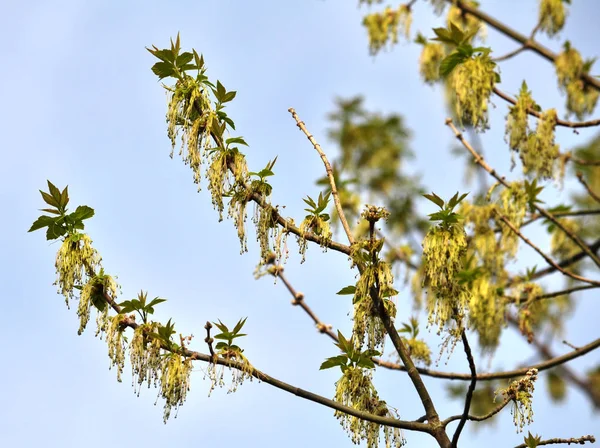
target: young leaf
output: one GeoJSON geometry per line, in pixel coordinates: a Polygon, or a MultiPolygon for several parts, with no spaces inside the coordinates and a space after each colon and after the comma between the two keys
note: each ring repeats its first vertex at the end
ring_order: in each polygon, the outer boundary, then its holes
{"type": "Polygon", "coordinates": [[[334,367],[339,366],[343,366],[347,364],[348,359],[346,355],[338,355],[340,356],[331,357],[326,359],[321,365],[319,369],[320,370],[328,369],[334,367]]]}
{"type": "Polygon", "coordinates": [[[176,74],[176,70],[174,66],[170,63],[164,62],[158,62],[151,67],[152,72],[159,77],[159,81],[165,78],[174,76],[176,74]]]}
{"type": "Polygon", "coordinates": [[[445,203],[443,199],[442,199],[434,193],[433,192],[430,194],[423,194],[423,196],[440,207],[441,208],[443,208],[445,203]]]}
{"type": "Polygon", "coordinates": [[[232,331],[232,333],[237,334],[241,329],[244,325],[247,319],[247,316],[246,318],[240,319],[232,331]]]}
{"type": "Polygon", "coordinates": [[[95,210],[90,207],[85,205],[81,206],[78,206],[75,211],[76,212],[71,213],[71,217],[77,221],[81,221],[93,217],[95,212],[93,211],[95,210]]]}
{"type": "Polygon", "coordinates": [[[234,138],[230,138],[226,139],[226,143],[227,145],[234,144],[239,144],[243,145],[248,146],[248,145],[242,137],[232,137],[234,138]]]}
{"type": "Polygon", "coordinates": [[[350,285],[343,288],[335,294],[340,295],[354,295],[356,290],[356,288],[354,285],[350,285]]]}
{"type": "Polygon", "coordinates": [[[30,232],[52,225],[59,218],[55,217],[52,217],[44,215],[42,215],[35,221],[34,222],[28,232],[30,232]]]}

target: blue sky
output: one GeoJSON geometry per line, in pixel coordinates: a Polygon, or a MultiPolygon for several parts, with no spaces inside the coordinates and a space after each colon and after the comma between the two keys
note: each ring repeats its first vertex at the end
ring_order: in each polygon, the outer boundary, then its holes
{"type": "MultiPolygon", "coordinates": [[[[136,398],[127,371],[121,384],[109,370],[105,344],[94,338],[92,328],[78,338],[76,315],[54,291],[54,255],[59,245],[46,243],[42,233],[26,234],[42,203],[38,192],[49,178],[60,187],[69,184],[72,205],[88,204],[97,212],[86,228],[103,257],[105,271],[118,276],[124,301],[143,289],[169,299],[156,310],[161,321],[172,317],[181,333],[196,335],[194,348],[204,351],[202,326],[209,319],[233,323],[247,315],[245,350],[255,367],[294,385],[331,397],[339,372],[317,370],[324,358],[336,354],[335,346],[313,329],[306,315],[289,305],[290,299],[282,284],[273,285],[271,279],[254,280],[252,273],[259,256],[255,245],[242,257],[232,223],[218,223],[206,191],[197,193],[189,170],[178,160],[170,160],[165,121],[166,98],[150,67],[154,62],[144,46],[163,46],[179,31],[184,45],[204,54],[209,76],[239,94],[227,109],[249,145],[247,153],[250,168],[260,168],[278,154],[272,202],[285,205],[288,216],[302,217],[302,197],[319,193],[313,182],[323,173],[321,161],[286,111],[293,106],[326,151],[333,156],[335,149],[326,138],[326,114],[333,109],[333,98],[364,94],[369,109],[402,114],[414,134],[410,145],[417,156],[410,169],[423,174],[424,185],[441,194],[464,190],[460,165],[449,152],[454,140],[444,124],[445,113],[440,90],[422,85],[418,75],[418,46],[403,43],[375,58],[369,56],[358,3],[338,0],[270,1],[201,0],[193,2],[25,1],[4,3],[0,29],[7,61],[0,72],[1,120],[0,196],[5,216],[0,225],[0,261],[5,297],[0,328],[3,356],[0,380],[4,386],[0,420],[0,446],[114,446],[139,445],[304,446],[352,446],[330,410],[257,382],[244,384],[234,395],[219,389],[208,399],[209,382],[203,380],[202,364],[193,373],[191,392],[177,419],[162,424],[162,404],[154,405],[156,390],[145,390],[136,398]]],[[[285,273],[324,321],[349,333],[349,302],[334,292],[355,281],[345,256],[310,247],[304,265],[292,255],[285,273]]],[[[540,380],[534,406],[536,414],[531,430],[549,437],[592,434],[600,425],[581,393],[570,388],[568,401],[559,407],[550,403],[540,380]]],[[[541,106],[563,108],[551,65],[531,55],[522,55],[502,65],[502,90],[515,93],[524,76],[541,106]]],[[[600,7],[594,0],[575,2],[565,33],[585,57],[600,54],[593,32],[600,7]]],[[[376,380],[382,396],[408,420],[422,415],[417,397],[405,374],[377,371],[376,380]]],[[[521,442],[506,411],[493,426],[476,431],[468,424],[460,446],[513,446],[521,442]]],[[[526,33],[535,25],[537,1],[482,0],[482,8],[526,33]]],[[[507,174],[511,159],[503,139],[506,105],[495,99],[491,129],[481,137],[489,162],[507,174]]],[[[595,338],[597,307],[594,294],[580,295],[578,312],[569,320],[567,340],[581,346],[595,338]]],[[[503,347],[490,362],[493,367],[509,368],[532,356],[520,337],[507,331],[503,347]]],[[[426,379],[442,416],[459,412],[463,403],[449,401],[439,379],[426,379]]],[[[430,29],[440,23],[424,0],[416,3],[413,29],[432,35],[430,29]]],[[[583,130],[577,135],[561,129],[556,137],[564,148],[586,141],[595,131],[583,130]]],[[[514,48],[515,44],[490,30],[488,41],[498,55],[514,48]]],[[[600,354],[593,353],[573,364],[580,372],[600,362],[600,354]]],[[[468,371],[460,349],[448,365],[439,368],[468,371]]],[[[432,446],[433,439],[406,433],[409,446],[432,446]]],[[[567,192],[554,189],[548,196],[554,202],[566,199],[567,192]]],[[[406,299],[399,304],[400,313],[411,314],[406,299]]],[[[559,50],[560,40],[544,42],[559,50]]],[[[565,353],[568,347],[556,345],[556,352],[565,353]]],[[[543,264],[531,257],[522,261],[543,264]]]]}

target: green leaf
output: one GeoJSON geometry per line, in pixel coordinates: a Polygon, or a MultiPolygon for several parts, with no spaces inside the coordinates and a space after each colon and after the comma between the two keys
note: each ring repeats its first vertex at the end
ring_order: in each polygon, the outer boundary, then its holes
{"type": "Polygon", "coordinates": [[[230,138],[226,139],[226,143],[227,145],[234,144],[239,144],[243,145],[248,146],[248,145],[242,137],[232,137],[234,138],[230,138]]]}
{"type": "Polygon", "coordinates": [[[539,444],[541,441],[541,436],[535,435],[537,436],[533,436],[530,431],[529,433],[528,431],[528,436],[524,438],[524,441],[527,447],[528,448],[536,448],[539,444]]]}
{"type": "Polygon", "coordinates": [[[217,80],[217,84],[215,92],[215,96],[219,102],[223,102],[223,100],[227,92],[225,88],[221,82],[217,80]]]}
{"type": "Polygon", "coordinates": [[[222,103],[225,103],[233,100],[236,96],[237,92],[235,91],[230,91],[225,94],[223,98],[222,103]]]}
{"type": "Polygon", "coordinates": [[[56,209],[40,209],[40,211],[42,211],[54,214],[59,215],[62,213],[56,209]]]}
{"type": "Polygon", "coordinates": [[[423,196],[440,207],[441,208],[443,208],[444,204],[444,200],[442,199],[434,193],[433,192],[430,194],[423,194],[423,196]]]}
{"type": "Polygon", "coordinates": [[[150,307],[152,307],[157,305],[166,301],[167,300],[159,297],[155,297],[147,306],[150,307]]]}
{"type": "Polygon", "coordinates": [[[240,319],[232,331],[232,333],[237,334],[241,329],[244,325],[247,319],[247,316],[246,318],[240,319]]]}
{"type": "Polygon", "coordinates": [[[447,207],[451,210],[463,200],[469,193],[462,194],[459,198],[459,193],[457,192],[448,202],[447,207]]]}
{"type": "Polygon", "coordinates": [[[453,52],[442,60],[439,68],[439,72],[442,77],[447,77],[454,69],[458,65],[466,61],[469,58],[463,54],[457,52],[453,52]]]}
{"type": "Polygon", "coordinates": [[[164,49],[160,50],[156,47],[154,45],[152,49],[148,48],[146,48],[150,53],[159,59],[164,62],[173,63],[175,62],[175,58],[174,58],[172,53],[169,49],[164,49]]]}
{"type": "Polygon", "coordinates": [[[321,365],[319,369],[319,370],[323,370],[328,369],[333,367],[346,365],[348,361],[348,357],[345,355],[338,355],[340,356],[331,357],[326,359],[321,365]]]}
{"type": "Polygon", "coordinates": [[[452,36],[451,32],[445,28],[433,28],[433,30],[436,35],[437,36],[431,40],[433,40],[451,44],[455,43],[452,36]]]}
{"type": "Polygon", "coordinates": [[[340,295],[354,295],[356,290],[356,288],[354,285],[350,285],[343,288],[335,294],[340,295]]]}
{"type": "Polygon", "coordinates": [[[52,240],[57,239],[61,237],[66,234],[67,230],[67,228],[63,225],[56,222],[54,222],[48,226],[48,231],[47,229],[46,236],[47,240],[52,240]]]}
{"type": "Polygon", "coordinates": [[[159,80],[169,77],[175,76],[176,72],[175,67],[171,63],[165,62],[159,62],[154,64],[151,69],[153,73],[159,77],[159,80]]]}
{"type": "Polygon", "coordinates": [[[68,190],[68,186],[66,186],[63,190],[60,195],[60,202],[63,209],[65,208],[69,201],[68,190]]]}
{"type": "Polygon", "coordinates": [[[47,204],[57,208],[58,209],[60,209],[60,202],[56,200],[53,196],[47,193],[40,190],[39,190],[41,194],[43,199],[47,204]]]}
{"type": "Polygon", "coordinates": [[[61,199],[62,198],[60,190],[48,180],[47,179],[48,188],[49,186],[49,191],[50,195],[54,198],[59,205],[59,206],[63,206],[61,199]]]}
{"type": "Polygon", "coordinates": [[[374,363],[371,359],[361,356],[356,364],[359,367],[371,369],[375,368],[375,364],[374,363]]]}
{"type": "Polygon", "coordinates": [[[181,68],[193,60],[194,56],[191,52],[185,52],[183,53],[177,57],[176,62],[177,67],[181,68]]]}
{"type": "Polygon", "coordinates": [[[69,215],[74,219],[80,221],[93,217],[95,212],[94,211],[91,207],[85,205],[79,206],[78,206],[75,211],[69,215]]]}
{"type": "Polygon", "coordinates": [[[388,288],[383,291],[382,296],[383,298],[395,296],[399,294],[399,291],[398,291],[393,288],[388,288]]]}
{"type": "Polygon", "coordinates": [[[262,170],[257,173],[256,173],[260,178],[264,178],[272,176],[274,176],[274,172],[268,169],[262,169],[262,170]]]}
{"type": "Polygon", "coordinates": [[[214,336],[214,339],[227,340],[229,341],[233,339],[233,337],[232,333],[228,332],[224,332],[214,336]]]}
{"type": "Polygon", "coordinates": [[[52,217],[44,215],[38,217],[36,221],[35,220],[28,232],[31,232],[51,225],[54,224],[58,217],[52,217]]]}
{"type": "MultiPolygon", "coordinates": [[[[311,207],[313,208],[311,209],[316,209],[317,205],[313,199],[309,196],[308,195],[306,199],[303,198],[303,201],[311,207]]],[[[311,210],[306,210],[309,211],[313,211],[311,210]]]]}
{"type": "Polygon", "coordinates": [[[202,70],[202,69],[204,65],[204,60],[202,55],[199,56],[195,49],[192,49],[193,54],[195,63],[198,68],[198,70],[202,70]]]}
{"type": "Polygon", "coordinates": [[[213,322],[217,328],[223,332],[229,332],[229,331],[228,327],[219,320],[219,323],[213,322]]]}

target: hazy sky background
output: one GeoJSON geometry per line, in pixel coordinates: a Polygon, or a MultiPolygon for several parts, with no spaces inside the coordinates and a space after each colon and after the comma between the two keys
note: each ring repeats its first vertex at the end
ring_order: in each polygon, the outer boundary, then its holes
{"type": "MultiPolygon", "coordinates": [[[[173,318],[180,333],[197,335],[192,348],[205,352],[203,325],[208,319],[232,323],[247,315],[245,352],[255,367],[292,384],[332,398],[339,370],[317,371],[323,359],[338,353],[329,340],[315,331],[306,315],[292,307],[284,286],[269,279],[254,280],[252,273],[259,256],[251,234],[249,253],[241,256],[232,222],[218,223],[206,191],[197,194],[190,170],[178,160],[170,160],[165,120],[166,96],[149,67],[155,62],[144,46],[164,46],[179,30],[185,50],[193,46],[204,55],[209,76],[239,93],[227,110],[248,143],[248,165],[257,170],[278,154],[272,203],[287,205],[286,214],[301,220],[304,196],[319,194],[313,181],[324,173],[321,161],[286,110],[293,106],[329,155],[336,149],[326,138],[327,118],[336,96],[365,95],[368,109],[402,114],[413,133],[411,144],[416,156],[410,170],[422,173],[425,186],[446,196],[469,188],[462,183],[462,166],[449,152],[455,140],[444,124],[445,112],[440,90],[423,85],[418,74],[419,46],[404,43],[374,58],[368,55],[367,40],[356,1],[326,0],[282,1],[20,1],[3,1],[0,28],[6,58],[0,71],[1,127],[0,198],[4,217],[0,225],[0,266],[4,287],[4,305],[0,317],[0,340],[2,344],[0,446],[104,447],[109,446],[352,446],[330,410],[255,381],[243,385],[234,395],[218,389],[208,398],[209,381],[203,381],[203,364],[197,364],[187,402],[176,417],[163,425],[161,400],[155,408],[156,389],[143,390],[140,398],[135,398],[127,368],[121,385],[108,367],[105,343],[94,338],[94,324],[79,338],[75,309],[68,310],[53,286],[56,243],[48,245],[42,232],[26,234],[43,205],[38,191],[48,178],[61,188],[68,183],[72,207],[84,203],[96,209],[96,216],[86,225],[108,273],[118,275],[123,300],[133,298],[141,288],[169,300],[157,308],[157,319],[173,318]]],[[[349,334],[349,296],[335,296],[336,290],[355,281],[345,256],[310,246],[303,266],[294,254],[286,267],[288,277],[322,319],[349,334]]],[[[542,378],[534,396],[535,423],[528,429],[552,438],[599,434],[600,420],[580,392],[570,387],[568,401],[560,406],[549,403],[542,378]]],[[[521,55],[502,65],[502,90],[515,94],[524,76],[542,107],[564,109],[551,64],[532,55],[521,55]]],[[[596,0],[575,1],[564,34],[585,57],[600,54],[595,33],[600,6],[596,0]]],[[[424,414],[406,374],[379,370],[375,377],[381,396],[409,420],[424,414]]],[[[490,428],[468,424],[460,446],[510,447],[522,442],[507,409],[490,428]]],[[[537,0],[482,0],[482,8],[526,34],[536,24],[537,0]]],[[[598,298],[591,294],[576,296],[581,305],[568,323],[566,339],[578,346],[597,338],[598,298]]],[[[503,139],[506,104],[496,98],[491,130],[481,136],[488,160],[507,174],[511,157],[503,139]]],[[[511,368],[533,355],[520,336],[507,329],[504,346],[491,361],[478,355],[479,367],[511,368]]],[[[449,400],[440,380],[425,378],[442,417],[460,412],[464,403],[449,400]]],[[[413,29],[432,37],[431,28],[442,23],[423,0],[415,5],[413,29]]],[[[596,131],[583,128],[578,135],[559,128],[557,139],[565,149],[588,140],[596,131]]],[[[515,44],[490,29],[488,42],[497,55],[515,48],[515,44]]],[[[433,439],[407,432],[408,447],[433,447],[433,439]]],[[[600,355],[594,352],[572,364],[581,372],[599,363],[600,355]]],[[[438,368],[468,371],[460,346],[449,365],[438,368]]],[[[550,189],[546,197],[550,206],[568,198],[566,191],[550,189]]],[[[409,297],[399,297],[399,321],[410,317],[409,297]]],[[[543,42],[558,51],[561,39],[543,42]]],[[[555,345],[557,353],[569,352],[568,346],[555,345]]],[[[524,260],[543,267],[543,259],[524,260]]]]}

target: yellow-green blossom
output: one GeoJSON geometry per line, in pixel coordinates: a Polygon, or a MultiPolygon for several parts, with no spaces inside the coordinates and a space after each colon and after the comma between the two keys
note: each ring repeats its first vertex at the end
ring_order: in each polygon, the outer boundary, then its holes
{"type": "Polygon", "coordinates": [[[106,330],[106,340],[108,348],[108,355],[111,361],[110,368],[116,367],[117,371],[117,379],[120,383],[123,370],[125,361],[125,339],[123,335],[124,328],[122,324],[123,320],[125,317],[121,315],[116,315],[109,318],[108,328],[106,330]]]}
{"type": "Polygon", "coordinates": [[[152,384],[156,387],[161,376],[160,372],[162,367],[161,346],[160,340],[149,334],[158,332],[159,324],[156,323],[140,324],[134,331],[129,347],[131,367],[132,367],[132,384],[139,397],[142,383],[147,381],[148,389],[152,384]]]}
{"type": "Polygon", "coordinates": [[[409,38],[410,28],[412,21],[412,14],[410,9],[405,5],[401,5],[397,10],[387,7],[382,13],[374,13],[366,15],[363,20],[363,24],[367,30],[369,38],[369,47],[372,54],[378,53],[386,44],[390,43],[394,44],[398,42],[398,36],[399,32],[404,34],[407,39],[409,38]]]}
{"type": "Polygon", "coordinates": [[[546,32],[549,36],[553,36],[560,32],[564,26],[566,19],[566,12],[564,4],[564,0],[540,0],[539,11],[539,22],[540,30],[546,32]]]}
{"type": "Polygon", "coordinates": [[[555,109],[550,109],[542,113],[535,132],[529,134],[527,145],[522,148],[519,153],[522,161],[525,174],[532,174],[543,179],[548,179],[553,177],[555,173],[555,162],[559,155],[559,145],[555,143],[555,130],[557,114],[555,109]]]}
{"type": "Polygon", "coordinates": [[[424,282],[434,294],[429,294],[427,298],[427,305],[429,313],[428,319],[430,324],[436,324],[440,332],[445,326],[453,336],[459,336],[462,329],[462,322],[469,299],[469,292],[458,280],[458,273],[462,271],[464,266],[464,258],[467,248],[466,234],[462,225],[456,224],[445,228],[441,226],[434,226],[428,232],[423,242],[423,261],[425,272],[424,282]]]}
{"type": "Polygon", "coordinates": [[[420,73],[423,80],[431,85],[440,79],[439,69],[441,61],[444,59],[445,55],[444,47],[438,43],[430,43],[428,42],[424,44],[419,60],[420,73]]]}
{"type": "Polygon", "coordinates": [[[531,91],[529,91],[524,81],[516,100],[516,104],[509,108],[509,113],[506,120],[506,135],[508,142],[510,148],[516,151],[519,151],[527,146],[529,133],[528,116],[529,118],[528,110],[535,108],[536,104],[532,97],[531,91]]]}
{"type": "Polygon", "coordinates": [[[496,65],[487,54],[480,54],[458,65],[452,72],[449,79],[450,85],[455,97],[454,106],[456,115],[461,123],[463,122],[468,124],[479,130],[485,130],[488,126],[488,116],[489,98],[492,92],[497,78],[496,65]]]}
{"type": "Polygon", "coordinates": [[[161,369],[160,388],[160,394],[165,401],[164,410],[164,422],[166,423],[170,415],[173,408],[177,411],[180,406],[184,403],[188,392],[190,388],[190,376],[192,369],[192,363],[190,359],[175,353],[170,353],[163,361],[161,369]]]}
{"type": "Polygon", "coordinates": [[[568,111],[576,115],[579,120],[592,113],[598,100],[599,92],[595,89],[587,85],[581,78],[582,74],[588,73],[591,68],[593,61],[584,62],[579,52],[568,43],[566,43],[564,51],[559,54],[554,62],[560,89],[567,94],[567,101],[566,106],[568,111]]]}
{"type": "MultiPolygon", "coordinates": [[[[394,413],[388,408],[386,402],[379,399],[377,392],[372,383],[370,374],[362,369],[354,367],[346,368],[342,376],[336,385],[335,401],[353,408],[358,411],[381,416],[395,417],[394,413]]],[[[382,426],[336,410],[335,414],[343,428],[347,431],[355,445],[365,440],[367,448],[377,448],[379,443],[380,429],[384,432],[386,447],[400,448],[404,443],[404,439],[399,429],[386,426],[382,426]]]]}
{"type": "Polygon", "coordinates": [[[98,253],[92,246],[92,241],[87,234],[72,234],[65,238],[57,254],[55,264],[57,275],[57,279],[55,283],[58,287],[59,292],[64,296],[68,307],[70,299],[74,297],[74,286],[83,286],[85,276],[94,275],[95,270],[100,265],[101,258],[98,253]]]}
{"type": "Polygon", "coordinates": [[[511,383],[508,388],[497,391],[497,394],[502,394],[505,400],[509,400],[513,401],[513,406],[511,409],[514,423],[517,428],[517,432],[521,432],[526,424],[530,424],[533,420],[533,416],[532,401],[534,389],[534,383],[537,379],[538,370],[534,368],[528,371],[524,377],[511,383]]]}
{"type": "MultiPolygon", "coordinates": [[[[469,34],[475,30],[478,30],[477,34],[480,39],[485,39],[486,35],[486,29],[484,24],[479,19],[472,15],[464,13],[459,7],[453,4],[450,8],[446,20],[448,28],[452,24],[453,24],[462,30],[464,33],[469,34]]],[[[479,6],[478,2],[471,0],[464,1],[467,5],[475,8],[479,6]]],[[[437,5],[436,10],[441,9],[437,5]]]]}

